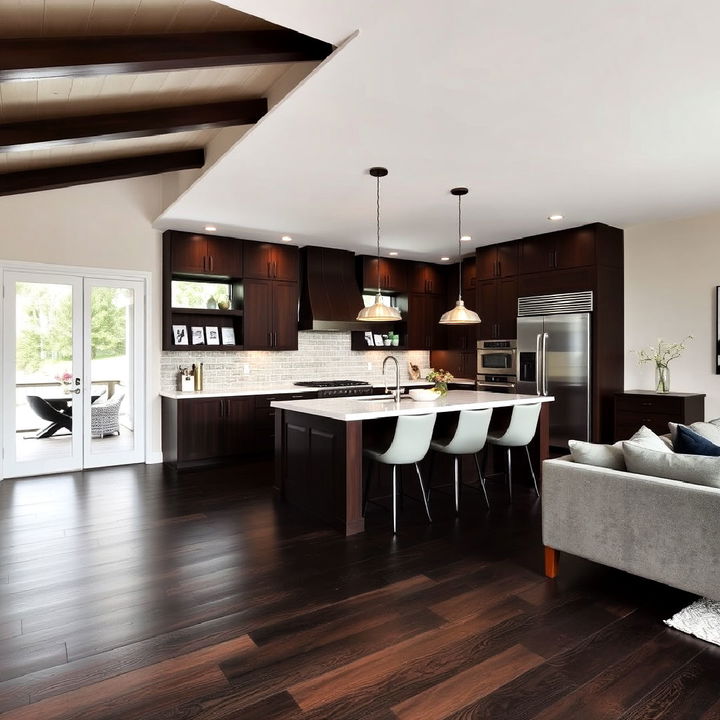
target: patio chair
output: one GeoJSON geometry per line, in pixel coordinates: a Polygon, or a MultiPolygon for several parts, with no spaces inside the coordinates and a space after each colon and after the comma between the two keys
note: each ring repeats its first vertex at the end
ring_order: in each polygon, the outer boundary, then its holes
{"type": "Polygon", "coordinates": [[[63,427],[72,433],[72,416],[61,412],[53,407],[44,399],[38,396],[28,395],[27,401],[32,410],[43,420],[50,424],[38,430],[35,437],[39,439],[47,438],[53,435],[63,427]]]}
{"type": "Polygon", "coordinates": [[[99,403],[95,403],[91,405],[91,436],[94,438],[100,438],[112,434],[120,434],[120,425],[119,421],[120,407],[121,402],[124,396],[124,391],[116,389],[112,396],[107,401],[99,403]]]}

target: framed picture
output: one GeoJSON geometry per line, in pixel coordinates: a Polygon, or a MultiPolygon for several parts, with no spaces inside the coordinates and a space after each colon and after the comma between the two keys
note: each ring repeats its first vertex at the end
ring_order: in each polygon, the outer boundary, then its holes
{"type": "Polygon", "coordinates": [[[374,346],[373,333],[367,330],[364,334],[366,344],[371,347],[373,347],[374,346]]]}
{"type": "Polygon", "coordinates": [[[221,329],[222,345],[235,345],[235,335],[233,327],[222,327],[221,329]]]}
{"type": "Polygon", "coordinates": [[[217,327],[209,327],[205,327],[206,341],[208,345],[220,345],[220,339],[219,332],[217,327]]]}
{"type": "Polygon", "coordinates": [[[373,335],[374,341],[374,345],[378,347],[382,347],[384,345],[383,340],[382,334],[375,334],[373,335]]]}
{"type": "Polygon", "coordinates": [[[187,326],[183,325],[173,325],[173,336],[175,345],[188,345],[188,339],[187,326]]]}
{"type": "Polygon", "coordinates": [[[191,329],[191,340],[193,345],[204,344],[205,340],[204,328],[200,327],[192,326],[191,329]]]}

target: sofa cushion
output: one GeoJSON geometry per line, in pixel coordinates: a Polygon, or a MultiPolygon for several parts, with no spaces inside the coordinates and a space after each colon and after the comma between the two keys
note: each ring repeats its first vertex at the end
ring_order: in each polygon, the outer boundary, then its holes
{"type": "Polygon", "coordinates": [[[716,444],[697,432],[683,425],[677,425],[676,439],[674,447],[676,452],[685,454],[720,457],[720,445],[716,444]]]}
{"type": "Polygon", "coordinates": [[[660,452],[672,453],[673,448],[660,437],[650,429],[643,425],[629,440],[643,447],[660,452]]]}
{"type": "MultiPolygon", "coordinates": [[[[720,445],[720,418],[706,422],[699,421],[686,426],[703,437],[717,445],[720,445]]],[[[669,422],[668,426],[673,444],[675,444],[678,424],[669,422]]]]}
{"type": "Polygon", "coordinates": [[[720,488],[720,458],[691,455],[649,449],[632,441],[627,441],[622,444],[627,469],[632,473],[671,479],[694,484],[720,488]]]}
{"type": "Polygon", "coordinates": [[[618,442],[612,445],[598,444],[575,440],[569,440],[569,446],[573,461],[577,463],[611,469],[618,470],[625,470],[625,463],[622,445],[622,442],[618,442]]]}

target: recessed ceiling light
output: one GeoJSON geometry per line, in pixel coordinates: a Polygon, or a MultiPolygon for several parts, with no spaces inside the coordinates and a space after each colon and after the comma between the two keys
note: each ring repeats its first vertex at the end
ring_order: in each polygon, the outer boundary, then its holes
{"type": "Polygon", "coordinates": [[[466,242],[471,240],[472,239],[470,235],[463,235],[460,239],[462,242],[466,242]]]}
{"type": "Polygon", "coordinates": [[[448,257],[441,257],[441,261],[448,261],[451,259],[448,257]]]}
{"type": "Polygon", "coordinates": [[[393,256],[397,256],[398,254],[398,252],[396,251],[392,251],[388,253],[390,254],[388,255],[393,256]]]}
{"type": "Polygon", "coordinates": [[[292,237],[288,235],[283,235],[280,239],[284,242],[290,242],[292,241],[292,237]]]}
{"type": "Polygon", "coordinates": [[[211,225],[207,225],[204,229],[208,232],[214,232],[218,229],[216,227],[211,225]]]}
{"type": "Polygon", "coordinates": [[[547,219],[551,221],[557,221],[561,220],[565,217],[564,216],[560,214],[554,214],[547,217],[547,219]]]}

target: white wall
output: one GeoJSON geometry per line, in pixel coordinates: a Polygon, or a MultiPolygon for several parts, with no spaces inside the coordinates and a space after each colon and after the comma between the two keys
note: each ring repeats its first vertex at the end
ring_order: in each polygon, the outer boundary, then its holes
{"type": "Polygon", "coordinates": [[[671,390],[679,392],[700,392],[706,394],[705,408],[707,419],[720,417],[720,376],[715,374],[715,352],[717,337],[715,314],[715,287],[720,284],[720,213],[668,222],[639,225],[625,229],[625,338],[626,358],[625,389],[652,389],[654,382],[654,367],[649,364],[639,365],[630,350],[656,344],[658,337],[675,343],[691,333],[694,337],[684,355],[670,363],[671,390]]]}
{"type": "Polygon", "coordinates": [[[151,272],[153,297],[148,299],[152,320],[152,343],[147,356],[152,383],[147,390],[152,409],[150,427],[151,453],[161,453],[159,386],[160,382],[161,263],[161,236],[150,224],[162,210],[162,175],[132,179],[90,184],[42,192],[0,197],[0,260],[9,260],[151,272]]]}

